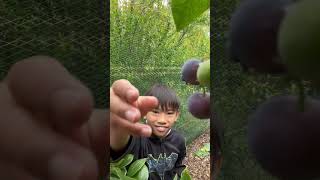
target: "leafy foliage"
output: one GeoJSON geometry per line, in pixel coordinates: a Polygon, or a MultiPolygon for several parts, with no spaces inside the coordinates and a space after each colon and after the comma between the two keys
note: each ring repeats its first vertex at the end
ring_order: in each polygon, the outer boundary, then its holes
{"type": "Polygon", "coordinates": [[[187,168],[186,168],[182,171],[180,180],[191,180],[191,177],[187,168]]]}
{"type": "Polygon", "coordinates": [[[210,155],[210,143],[205,143],[203,147],[202,147],[197,151],[195,153],[196,156],[201,157],[199,158],[205,157],[209,155],[210,155]]]}
{"type": "Polygon", "coordinates": [[[174,19],[177,31],[179,31],[184,28],[191,23],[204,12],[208,9],[210,5],[210,1],[208,0],[187,0],[189,1],[183,0],[172,0],[172,5],[171,5],[173,17],[174,19]]]}
{"type": "MultiPolygon", "coordinates": [[[[148,168],[145,164],[147,158],[140,159],[133,161],[134,157],[132,154],[127,154],[121,159],[115,162],[111,162],[110,165],[110,179],[113,180],[147,180],[149,176],[149,173],[148,168]]],[[[191,180],[191,177],[187,168],[186,168],[182,171],[180,180],[191,180]]],[[[174,179],[177,179],[177,175],[176,175],[174,179]]]]}
{"type": "Polygon", "coordinates": [[[135,157],[131,154],[127,154],[121,159],[115,162],[111,162],[110,164],[110,168],[111,172],[110,179],[127,180],[147,180],[149,176],[148,168],[145,164],[146,160],[146,158],[133,161],[135,157]]]}

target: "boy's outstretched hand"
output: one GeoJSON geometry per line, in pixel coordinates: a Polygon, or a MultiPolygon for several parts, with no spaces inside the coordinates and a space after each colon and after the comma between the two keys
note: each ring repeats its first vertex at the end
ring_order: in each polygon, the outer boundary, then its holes
{"type": "Polygon", "coordinates": [[[148,96],[139,96],[139,92],[129,81],[125,80],[116,80],[110,89],[110,122],[111,132],[110,130],[111,146],[112,147],[113,137],[118,139],[113,141],[117,143],[120,138],[122,134],[130,135],[145,136],[150,136],[152,132],[150,126],[142,124],[138,122],[145,114],[158,106],[158,101],[156,97],[148,96]]]}
{"type": "Polygon", "coordinates": [[[107,135],[109,130],[106,110],[93,110],[94,102],[90,92],[82,83],[71,76],[65,68],[52,58],[41,56],[35,56],[19,62],[12,67],[8,73],[7,77],[0,83],[0,179],[13,180],[90,180],[97,179],[102,176],[105,171],[102,167],[106,167],[107,135]]]}

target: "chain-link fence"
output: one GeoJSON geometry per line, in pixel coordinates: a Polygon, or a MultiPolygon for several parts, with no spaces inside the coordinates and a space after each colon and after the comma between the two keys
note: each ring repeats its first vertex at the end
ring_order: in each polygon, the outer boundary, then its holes
{"type": "Polygon", "coordinates": [[[91,89],[95,97],[96,107],[107,107],[106,94],[107,81],[106,44],[106,6],[106,2],[99,0],[79,0],[75,1],[67,0],[45,0],[41,1],[33,0],[2,0],[0,4],[0,79],[4,78],[10,67],[16,62],[33,55],[48,55],[56,58],[74,75],[78,78],[91,89]]]}
{"type": "MultiPolygon", "coordinates": [[[[269,98],[278,95],[298,94],[298,89],[296,85],[288,82],[282,77],[271,76],[258,74],[252,74],[244,73],[239,65],[231,62],[226,51],[226,43],[228,36],[228,30],[231,16],[240,2],[235,0],[220,0],[215,3],[213,10],[213,20],[212,25],[214,29],[213,40],[215,45],[212,49],[214,62],[213,75],[214,108],[217,116],[224,124],[223,162],[222,170],[219,179],[226,180],[246,180],[250,179],[255,180],[269,180],[276,179],[261,169],[259,165],[248,151],[247,132],[248,116],[256,110],[257,106],[269,98]]],[[[313,89],[306,87],[306,94],[316,96],[317,91],[313,89]]]]}
{"type": "MultiPolygon", "coordinates": [[[[182,107],[180,116],[175,126],[186,138],[188,143],[209,128],[209,121],[196,119],[187,110],[187,98],[195,92],[202,90],[198,87],[187,85],[181,81],[181,68],[185,60],[192,57],[204,57],[209,54],[209,38],[206,33],[206,39],[201,36],[198,43],[193,43],[194,47],[190,47],[192,39],[192,33],[195,29],[190,28],[182,32],[176,32],[171,13],[170,6],[162,0],[148,1],[111,1],[110,33],[111,77],[111,84],[118,79],[128,79],[134,86],[138,88],[141,94],[144,94],[153,84],[158,83],[165,84],[177,92],[181,102],[182,107]],[[207,41],[203,43],[200,41],[207,41]]],[[[209,27],[209,23],[206,22],[204,26],[209,27]]],[[[210,17],[206,16],[207,22],[210,17]]]]}

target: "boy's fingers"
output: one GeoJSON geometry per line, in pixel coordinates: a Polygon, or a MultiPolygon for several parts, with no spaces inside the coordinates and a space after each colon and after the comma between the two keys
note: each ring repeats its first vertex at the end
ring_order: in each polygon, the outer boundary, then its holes
{"type": "Polygon", "coordinates": [[[107,135],[109,135],[110,128],[109,127],[109,114],[108,110],[96,109],[92,114],[88,124],[88,132],[90,140],[91,146],[96,155],[99,162],[100,173],[100,177],[106,177],[106,165],[108,165],[108,155],[107,150],[108,152],[109,148],[107,148],[110,143],[108,137],[107,139],[107,135]]]}
{"type": "MultiPolygon", "coordinates": [[[[93,154],[79,145],[73,143],[62,136],[59,136],[51,131],[51,132],[43,127],[37,127],[37,126],[19,122],[13,122],[14,126],[8,128],[11,129],[15,128],[15,131],[5,133],[1,133],[1,154],[6,156],[1,158],[5,158],[15,161],[16,164],[20,164],[25,168],[33,175],[38,177],[42,177],[42,179],[55,180],[77,180],[96,179],[98,174],[98,168],[97,163],[93,154]]],[[[12,118],[20,118],[21,121],[29,121],[31,120],[12,116],[12,118]]],[[[10,120],[11,124],[14,120],[10,120]]]]}
{"type": "Polygon", "coordinates": [[[35,122],[31,113],[16,105],[12,100],[8,94],[6,94],[5,86],[0,87],[0,115],[1,119],[0,124],[0,159],[22,166],[35,177],[42,177],[39,179],[58,180],[72,180],[93,179],[97,178],[97,163],[93,154],[86,149],[63,136],[55,133],[47,124],[39,123],[35,122]]]}
{"type": "Polygon", "coordinates": [[[112,122],[111,126],[120,127],[123,129],[125,129],[128,133],[132,135],[148,137],[151,136],[152,131],[150,126],[144,124],[138,123],[129,122],[129,121],[118,116],[112,113],[110,115],[111,120],[112,118],[111,124],[112,122]]]}
{"type": "Polygon", "coordinates": [[[153,96],[140,96],[137,102],[137,105],[141,113],[141,116],[143,116],[147,114],[147,112],[148,112],[157,107],[159,103],[157,98],[153,96]]]}
{"type": "Polygon", "coordinates": [[[137,122],[143,116],[148,112],[157,107],[158,105],[158,101],[156,97],[150,96],[139,96],[139,98],[134,102],[131,105],[124,101],[118,96],[115,93],[113,89],[111,89],[110,92],[110,111],[124,119],[126,119],[132,122],[137,122]]]}
{"type": "Polygon", "coordinates": [[[33,112],[40,112],[45,114],[53,120],[58,129],[68,129],[79,126],[89,118],[93,105],[93,100],[90,92],[86,87],[82,85],[80,81],[71,76],[67,70],[60,64],[52,58],[44,56],[35,56],[23,60],[15,64],[10,70],[5,80],[5,82],[8,86],[11,93],[18,104],[33,112]]]}
{"type": "Polygon", "coordinates": [[[34,177],[28,173],[24,170],[15,166],[10,164],[11,163],[1,161],[0,164],[0,179],[3,180],[41,180],[39,179],[34,177]]]}
{"type": "Polygon", "coordinates": [[[111,88],[115,94],[121,98],[122,100],[126,101],[131,104],[137,100],[139,96],[139,91],[127,80],[122,79],[114,82],[111,88]]]}
{"type": "Polygon", "coordinates": [[[119,116],[122,118],[132,122],[137,122],[141,117],[140,111],[133,105],[129,105],[126,101],[123,101],[120,97],[116,95],[114,91],[111,88],[110,95],[110,111],[118,116],[119,116]]]}

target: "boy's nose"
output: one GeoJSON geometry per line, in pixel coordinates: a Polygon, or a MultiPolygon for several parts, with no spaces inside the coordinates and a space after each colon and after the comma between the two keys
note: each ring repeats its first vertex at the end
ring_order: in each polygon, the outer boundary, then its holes
{"type": "Polygon", "coordinates": [[[167,124],[163,121],[158,121],[158,124],[160,125],[164,125],[167,124]]]}
{"type": "Polygon", "coordinates": [[[162,116],[161,114],[158,120],[159,123],[165,123],[165,117],[162,113],[162,116]]]}

